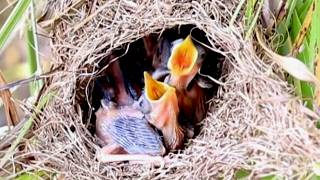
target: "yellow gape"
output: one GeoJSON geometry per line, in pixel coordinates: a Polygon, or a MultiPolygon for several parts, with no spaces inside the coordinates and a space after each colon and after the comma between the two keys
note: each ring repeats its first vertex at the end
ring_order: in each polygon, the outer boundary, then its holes
{"type": "Polygon", "coordinates": [[[172,74],[176,76],[180,76],[189,74],[192,70],[197,60],[198,56],[198,51],[196,47],[193,43],[191,39],[191,38],[190,34],[184,41],[177,45],[173,48],[171,56],[169,58],[168,63],[167,65],[172,74]]]}
{"type": "Polygon", "coordinates": [[[146,96],[149,101],[156,101],[165,98],[164,95],[165,95],[167,91],[171,90],[171,91],[175,89],[166,84],[155,80],[146,72],[144,72],[145,88],[146,96]]]}

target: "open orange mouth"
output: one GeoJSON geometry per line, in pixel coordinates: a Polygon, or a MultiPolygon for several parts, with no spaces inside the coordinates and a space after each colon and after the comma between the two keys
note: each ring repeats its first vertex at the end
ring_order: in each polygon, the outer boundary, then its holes
{"type": "Polygon", "coordinates": [[[170,94],[170,92],[175,92],[175,89],[172,87],[166,84],[159,81],[153,79],[149,73],[145,72],[144,72],[145,90],[146,96],[149,101],[157,101],[164,98],[170,94]]]}
{"type": "Polygon", "coordinates": [[[167,65],[173,75],[179,75],[177,76],[185,75],[189,74],[192,70],[197,60],[198,56],[198,51],[191,39],[191,38],[190,34],[184,41],[177,45],[173,48],[171,56],[169,58],[167,65]]]}

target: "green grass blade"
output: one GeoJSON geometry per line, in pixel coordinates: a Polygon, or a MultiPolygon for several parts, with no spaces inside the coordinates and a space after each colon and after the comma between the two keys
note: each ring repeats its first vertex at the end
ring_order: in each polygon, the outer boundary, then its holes
{"type": "Polygon", "coordinates": [[[301,82],[301,87],[302,99],[307,103],[307,107],[311,109],[313,109],[313,104],[314,90],[313,86],[309,83],[305,82],[301,82]]]}
{"type": "Polygon", "coordinates": [[[289,28],[291,23],[290,24],[292,16],[295,10],[296,4],[297,4],[297,0],[291,0],[287,3],[289,3],[288,13],[286,17],[285,23],[287,28],[289,28]]]}
{"type": "Polygon", "coordinates": [[[315,3],[315,8],[312,19],[310,27],[309,45],[311,49],[314,49],[312,56],[312,57],[316,57],[317,53],[316,49],[317,50],[319,50],[320,46],[320,28],[319,24],[320,16],[320,0],[317,0],[315,3]]]}
{"type": "Polygon", "coordinates": [[[244,180],[248,179],[251,172],[249,170],[243,169],[239,169],[241,170],[237,170],[235,173],[235,177],[233,177],[237,180],[244,180]]]}
{"type": "Polygon", "coordinates": [[[0,51],[1,51],[10,36],[15,29],[17,24],[23,19],[23,15],[24,15],[31,2],[31,0],[19,0],[17,4],[3,26],[0,30],[0,51]]]}
{"type": "MultiPolygon", "coordinates": [[[[256,26],[257,21],[260,14],[263,6],[264,0],[261,0],[257,3],[259,3],[258,8],[255,15],[253,17],[252,22],[251,20],[250,25],[247,31],[245,36],[245,40],[248,40],[251,35],[253,31],[255,26],[256,26]]],[[[251,16],[250,17],[251,19],[251,16]]]]}
{"type": "Polygon", "coordinates": [[[304,1],[306,0],[298,0],[295,7],[295,10],[298,14],[302,12],[303,11],[304,1]]]}
{"type": "Polygon", "coordinates": [[[233,25],[233,24],[238,16],[239,12],[240,12],[242,7],[245,2],[245,0],[240,0],[240,1],[235,11],[232,16],[230,21],[229,26],[233,25]]]}
{"type": "Polygon", "coordinates": [[[292,55],[296,56],[295,55],[300,51],[302,45],[304,45],[304,49],[308,50],[309,49],[305,47],[309,44],[308,43],[310,38],[308,33],[309,33],[313,15],[314,13],[314,2],[307,7],[303,7],[306,8],[306,14],[305,14],[303,19],[300,18],[301,16],[301,14],[298,15],[300,16],[299,18],[301,23],[301,26],[298,33],[295,37],[293,47],[292,55]]]}
{"type": "Polygon", "coordinates": [[[300,12],[298,12],[300,20],[303,21],[301,20],[305,19],[307,13],[311,4],[312,4],[314,0],[305,0],[302,6],[301,5],[301,9],[300,12]]]}
{"type": "Polygon", "coordinates": [[[292,40],[296,39],[297,36],[301,28],[301,22],[298,15],[296,11],[294,11],[292,17],[291,27],[290,36],[292,40]]]}
{"type": "Polygon", "coordinates": [[[26,29],[27,52],[27,61],[29,66],[29,70],[30,74],[33,74],[37,69],[37,53],[35,47],[34,31],[28,26],[26,29]]]}
{"type": "Polygon", "coordinates": [[[256,5],[257,0],[248,0],[246,5],[245,16],[245,23],[246,27],[250,27],[249,26],[252,21],[254,17],[255,3],[256,5]]]}
{"type": "Polygon", "coordinates": [[[294,78],[293,81],[293,83],[295,87],[295,93],[300,97],[302,97],[303,92],[302,94],[302,92],[301,81],[294,78]]]}
{"type": "Polygon", "coordinates": [[[50,177],[48,173],[44,171],[36,171],[32,172],[26,172],[22,174],[21,174],[14,178],[14,180],[35,180],[46,179],[50,179],[50,177]]]}
{"type": "MultiPolygon", "coordinates": [[[[311,23],[310,28],[309,37],[310,55],[312,57],[313,61],[309,63],[312,63],[312,67],[315,72],[316,77],[319,79],[319,76],[320,72],[316,72],[319,71],[319,60],[320,54],[319,56],[320,44],[320,28],[319,24],[320,14],[320,0],[316,0],[315,3],[315,9],[313,14],[311,23]],[[317,67],[314,67],[315,64],[317,64],[317,67]]],[[[317,105],[319,106],[320,104],[319,99],[319,92],[314,90],[314,94],[316,94],[317,95],[313,96],[317,105]]]]}
{"type": "MultiPolygon", "coordinates": [[[[30,18],[26,27],[26,32],[27,50],[27,60],[29,67],[30,75],[38,75],[42,73],[40,62],[39,53],[38,47],[37,36],[36,22],[34,12],[34,5],[32,2],[32,5],[30,9],[30,18]]],[[[34,82],[30,84],[30,91],[31,95],[35,95],[40,89],[42,85],[42,81],[40,80],[34,82]]]]}
{"type": "Polygon", "coordinates": [[[284,21],[281,21],[277,26],[276,30],[277,36],[274,42],[275,44],[276,42],[277,51],[279,54],[284,55],[284,56],[289,54],[290,52],[291,54],[292,46],[292,42],[289,36],[289,31],[284,21]]]}

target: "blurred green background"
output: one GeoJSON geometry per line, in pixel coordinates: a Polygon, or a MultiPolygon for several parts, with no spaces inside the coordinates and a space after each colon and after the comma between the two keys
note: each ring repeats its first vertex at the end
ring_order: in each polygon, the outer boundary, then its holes
{"type": "MultiPolygon", "coordinates": [[[[0,50],[0,68],[7,82],[7,83],[26,78],[30,76],[28,65],[26,60],[27,54],[26,43],[24,33],[18,30],[10,41],[4,48],[0,50]]],[[[39,53],[40,60],[43,72],[45,72],[49,69],[50,63],[51,53],[49,43],[49,39],[42,33],[38,33],[39,53]]],[[[12,10],[14,6],[16,1],[12,0],[0,0],[0,27],[2,27],[12,10]]],[[[29,88],[27,84],[14,89],[12,89],[13,97],[18,100],[26,100],[30,95],[29,88]]],[[[0,116],[0,127],[7,124],[6,122],[3,105],[1,99],[0,116]]],[[[22,111],[17,107],[19,112],[19,116],[22,117],[22,111]]]]}

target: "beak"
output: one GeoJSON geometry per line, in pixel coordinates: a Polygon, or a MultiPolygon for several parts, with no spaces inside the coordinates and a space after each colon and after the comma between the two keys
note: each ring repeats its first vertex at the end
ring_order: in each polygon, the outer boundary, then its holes
{"type": "Polygon", "coordinates": [[[189,36],[179,44],[178,44],[174,47],[173,47],[171,56],[169,58],[167,65],[169,69],[173,75],[178,76],[186,75],[190,74],[193,68],[194,67],[198,57],[198,51],[191,39],[191,38],[190,34],[189,36]]]}
{"type": "Polygon", "coordinates": [[[146,72],[144,72],[145,88],[145,95],[151,106],[150,118],[149,122],[153,125],[158,129],[162,131],[164,138],[165,144],[171,149],[175,149],[179,148],[182,144],[184,139],[184,133],[182,129],[178,123],[178,116],[179,112],[178,101],[175,88],[172,87],[164,83],[155,80],[146,72]]]}
{"type": "Polygon", "coordinates": [[[173,93],[175,93],[175,89],[166,84],[156,80],[152,78],[150,74],[146,72],[144,72],[145,90],[147,100],[151,102],[159,101],[163,101],[163,98],[167,100],[166,96],[167,97],[173,93]]]}
{"type": "Polygon", "coordinates": [[[170,71],[171,76],[169,81],[171,86],[172,85],[175,87],[179,90],[184,89],[186,89],[199,70],[200,66],[197,61],[198,61],[198,54],[199,54],[198,50],[191,40],[191,36],[189,35],[186,39],[181,42],[173,47],[171,55],[168,61],[167,66],[170,71]]]}

